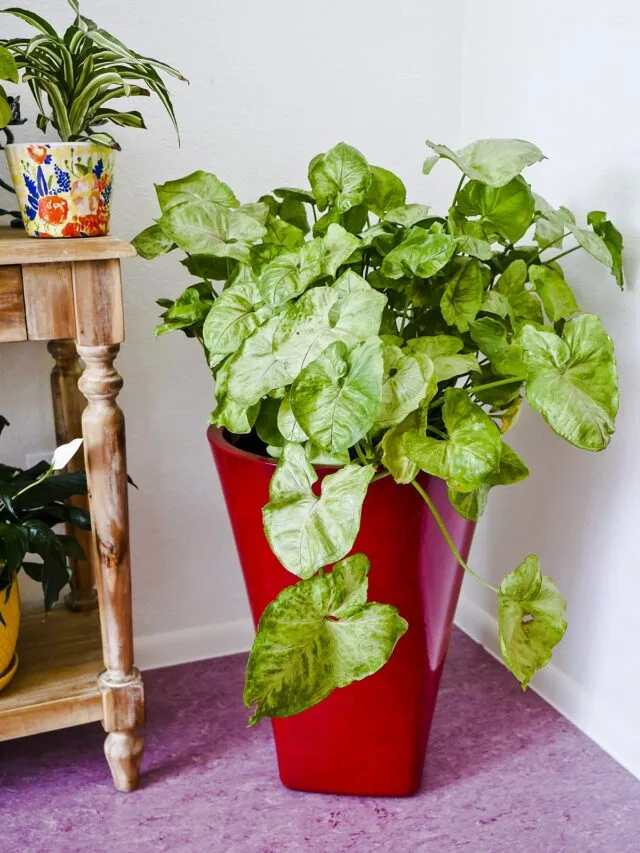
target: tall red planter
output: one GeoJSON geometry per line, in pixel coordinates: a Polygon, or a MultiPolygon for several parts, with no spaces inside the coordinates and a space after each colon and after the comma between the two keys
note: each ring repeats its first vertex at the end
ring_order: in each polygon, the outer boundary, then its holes
{"type": "MultiPolygon", "coordinates": [[[[410,486],[399,486],[389,477],[372,483],[364,503],[361,528],[352,552],[363,552],[370,558],[369,600],[395,605],[410,627],[399,641],[388,663],[377,674],[334,692],[317,706],[292,717],[272,720],[281,780],[287,787],[302,791],[353,795],[406,796],[416,792],[421,784],[428,737],[463,575],[420,495],[410,486]]],[[[261,509],[268,501],[268,487],[276,462],[243,451],[226,442],[221,429],[210,427],[208,435],[231,520],[255,624],[265,608],[283,588],[299,580],[283,568],[273,554],[263,533],[261,509]]],[[[475,525],[460,516],[449,503],[444,481],[424,475],[422,484],[434,502],[462,556],[467,559],[475,525]]],[[[333,469],[318,468],[321,479],[333,469]]]]}

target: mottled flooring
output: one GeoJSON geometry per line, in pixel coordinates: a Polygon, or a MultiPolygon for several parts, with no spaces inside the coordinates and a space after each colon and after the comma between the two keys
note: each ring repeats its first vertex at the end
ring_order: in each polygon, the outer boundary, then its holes
{"type": "Polygon", "coordinates": [[[640,783],[533,693],[522,694],[514,679],[475,643],[456,630],[447,663],[433,729],[422,792],[410,799],[345,798],[297,793],[284,789],[278,780],[270,726],[266,723],[248,731],[241,696],[244,654],[150,672],[145,676],[149,711],[142,788],[130,795],[114,791],[102,752],[103,732],[98,724],[0,744],[0,853],[154,853],[190,851],[197,853],[327,853],[388,851],[392,853],[512,853],[640,853],[640,783]]]}

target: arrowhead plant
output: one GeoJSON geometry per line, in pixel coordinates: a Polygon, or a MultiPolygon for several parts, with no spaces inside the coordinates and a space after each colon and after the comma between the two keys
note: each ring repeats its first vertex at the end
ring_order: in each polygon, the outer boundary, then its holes
{"type": "Polygon", "coordinates": [[[251,720],[295,714],[319,702],[334,689],[370,675],[385,664],[408,625],[388,604],[367,601],[368,557],[351,555],[368,486],[384,476],[420,493],[460,565],[496,594],[501,655],[524,689],[566,632],[565,599],[531,554],[495,588],[464,562],[418,476],[423,472],[446,481],[451,502],[463,517],[477,522],[494,487],[514,484],[528,477],[528,466],[505,441],[525,400],[561,438],[582,449],[601,452],[610,443],[618,405],[617,374],[612,342],[597,315],[581,312],[560,259],[581,250],[606,267],[622,289],[622,237],[603,211],[592,211],[583,226],[566,207],[556,208],[534,193],[522,172],[545,158],[535,145],[518,139],[479,140],[458,151],[428,142],[427,175],[441,159],[451,161],[461,174],[449,210],[439,215],[423,204],[407,202],[403,181],[343,142],[311,159],[308,188],[279,188],[245,205],[214,175],[202,171],[157,187],[161,216],[134,240],[138,253],[149,260],[175,250],[185,253],[181,264],[198,280],[176,298],[158,300],[164,310],[157,335],[178,329],[199,341],[216,383],[217,404],[210,421],[278,460],[263,515],[265,534],[276,557],[299,581],[279,594],[261,617],[246,674],[245,703],[254,708],[251,720]],[[314,464],[336,466],[317,489],[314,464]]]}

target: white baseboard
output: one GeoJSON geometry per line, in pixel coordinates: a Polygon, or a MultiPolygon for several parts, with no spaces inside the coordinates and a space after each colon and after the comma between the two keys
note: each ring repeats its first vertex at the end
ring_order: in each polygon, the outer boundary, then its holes
{"type": "MultiPolygon", "coordinates": [[[[615,709],[592,697],[552,662],[537,674],[531,688],[619,763],[636,777],[640,779],[640,730],[626,719],[615,709]]],[[[456,625],[500,661],[497,620],[474,602],[463,596],[460,600],[456,615],[456,625]]]]}
{"type": "Polygon", "coordinates": [[[252,643],[255,632],[251,620],[247,618],[215,625],[207,625],[164,633],[137,637],[135,641],[136,664],[141,670],[146,670],[223,656],[248,651],[252,643]]]}

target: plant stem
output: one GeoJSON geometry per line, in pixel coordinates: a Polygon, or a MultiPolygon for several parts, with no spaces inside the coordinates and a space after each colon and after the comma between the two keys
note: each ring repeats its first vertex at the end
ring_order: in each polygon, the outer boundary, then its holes
{"type": "Polygon", "coordinates": [[[427,424],[426,430],[434,433],[440,437],[446,440],[448,439],[448,437],[444,432],[433,426],[429,424],[427,424]]]}
{"type": "Polygon", "coordinates": [[[498,589],[491,584],[474,571],[468,565],[463,559],[456,547],[445,525],[434,504],[425,491],[416,480],[412,480],[412,484],[422,497],[427,505],[447,544],[451,552],[460,566],[486,588],[498,595],[498,589]]]}
{"type": "Polygon", "coordinates": [[[316,205],[312,203],[311,208],[312,206],[312,210],[314,221],[314,223],[317,223],[317,218],[316,205]]]}
{"type": "Polygon", "coordinates": [[[546,259],[545,262],[546,264],[554,262],[565,256],[570,254],[580,249],[581,248],[580,244],[572,248],[557,255],[549,259],[546,259]]]}
{"type": "Polygon", "coordinates": [[[390,472],[388,471],[383,471],[378,473],[372,478],[371,482],[375,482],[390,476],[390,472]]]}
{"type": "MultiPolygon", "coordinates": [[[[524,376],[508,378],[485,384],[483,385],[473,386],[469,389],[474,395],[479,391],[484,391],[510,384],[523,382],[527,378],[524,376]]],[[[442,405],[444,401],[443,396],[429,405],[429,408],[436,408],[442,405]]]]}
{"type": "Polygon", "coordinates": [[[452,207],[455,207],[456,201],[465,179],[465,174],[463,173],[457,186],[452,204],[452,207]]]}
{"type": "Polygon", "coordinates": [[[369,463],[360,447],[359,443],[355,443],[355,449],[359,459],[362,465],[367,466],[369,463]]]}

